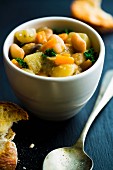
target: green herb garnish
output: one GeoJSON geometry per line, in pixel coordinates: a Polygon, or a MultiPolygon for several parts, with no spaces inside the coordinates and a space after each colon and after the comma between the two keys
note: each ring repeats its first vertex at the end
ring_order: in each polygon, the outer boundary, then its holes
{"type": "Polygon", "coordinates": [[[56,56],[56,51],[55,53],[54,49],[47,49],[44,54],[41,55],[45,58],[48,57],[50,57],[56,56]]]}
{"type": "Polygon", "coordinates": [[[84,57],[85,55],[86,59],[88,59],[94,64],[97,58],[97,52],[94,51],[94,48],[91,48],[85,52],[84,53],[84,57]]]}
{"type": "Polygon", "coordinates": [[[28,66],[26,62],[22,59],[20,58],[16,58],[15,60],[24,68],[28,68],[28,66]]]}

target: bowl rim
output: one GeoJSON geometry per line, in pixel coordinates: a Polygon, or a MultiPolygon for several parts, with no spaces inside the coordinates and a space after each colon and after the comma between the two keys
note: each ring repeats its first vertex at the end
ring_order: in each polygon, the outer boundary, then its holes
{"type": "Polygon", "coordinates": [[[103,41],[101,37],[97,31],[92,28],[92,27],[85,23],[79,20],[68,17],[60,16],[50,16],[46,17],[42,17],[33,19],[25,22],[16,27],[9,33],[4,42],[3,47],[3,54],[4,62],[7,62],[13,69],[14,70],[21,73],[26,76],[28,76],[32,78],[39,79],[47,81],[67,81],[77,79],[81,79],[83,77],[88,75],[88,74],[93,72],[97,67],[99,65],[100,65],[102,61],[104,64],[105,50],[105,46],[103,41]],[[98,59],[96,61],[93,66],[92,66],[87,70],[79,74],[71,76],[63,77],[47,77],[33,74],[26,72],[23,70],[15,66],[10,60],[8,54],[9,48],[8,50],[4,50],[7,48],[7,45],[11,35],[13,34],[19,29],[25,25],[27,26],[29,24],[31,25],[37,22],[42,21],[46,22],[49,21],[50,23],[50,19],[52,21],[56,20],[57,21],[64,21],[64,20],[68,21],[76,23],[74,24],[78,23],[82,25],[92,32],[94,33],[97,38],[99,42],[100,46],[100,51],[98,59]],[[103,55],[103,59],[102,57],[103,55]]]}

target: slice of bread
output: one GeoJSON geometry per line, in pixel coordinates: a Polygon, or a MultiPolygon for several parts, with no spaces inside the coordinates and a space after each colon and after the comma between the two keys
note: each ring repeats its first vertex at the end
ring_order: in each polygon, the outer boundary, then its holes
{"type": "Polygon", "coordinates": [[[80,20],[85,22],[95,28],[98,32],[103,33],[112,32],[113,30],[113,16],[106,12],[101,8],[101,0],[74,0],[71,5],[71,12],[73,17],[80,20]]]}
{"type": "Polygon", "coordinates": [[[22,108],[15,104],[10,102],[0,102],[0,170],[15,170],[15,169],[17,165],[18,156],[17,149],[15,144],[12,140],[14,139],[15,133],[11,128],[14,122],[16,123],[17,122],[21,120],[28,120],[28,116],[27,112],[22,109],[22,108]]]}

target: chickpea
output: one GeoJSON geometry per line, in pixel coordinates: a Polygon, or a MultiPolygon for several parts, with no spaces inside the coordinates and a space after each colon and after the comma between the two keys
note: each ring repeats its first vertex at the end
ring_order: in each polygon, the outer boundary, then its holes
{"type": "Polygon", "coordinates": [[[81,37],[79,34],[80,33],[74,33],[71,38],[71,42],[74,49],[78,52],[82,52],[86,51],[86,43],[81,37]]]}
{"type": "Polygon", "coordinates": [[[21,48],[16,44],[12,44],[10,47],[10,53],[12,58],[19,58],[23,59],[24,58],[24,54],[25,54],[23,49],[21,48]]]}

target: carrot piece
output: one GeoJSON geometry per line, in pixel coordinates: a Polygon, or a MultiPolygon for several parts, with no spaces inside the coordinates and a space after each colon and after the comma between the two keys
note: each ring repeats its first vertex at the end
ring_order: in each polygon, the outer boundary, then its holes
{"type": "Polygon", "coordinates": [[[46,35],[44,31],[41,31],[37,33],[36,38],[36,43],[38,43],[43,44],[47,42],[47,40],[46,35]]]}
{"type": "Polygon", "coordinates": [[[59,37],[62,38],[62,39],[65,43],[66,39],[67,41],[68,35],[67,33],[66,33],[59,34],[59,37]]]}
{"type": "Polygon", "coordinates": [[[41,49],[43,52],[47,50],[48,49],[54,48],[54,46],[55,46],[57,42],[55,38],[52,38],[49,40],[44,44],[43,45],[41,48],[41,49]]]}
{"type": "Polygon", "coordinates": [[[74,62],[74,58],[70,57],[71,56],[58,54],[56,56],[55,63],[56,65],[67,64],[73,64],[74,62]]]}

